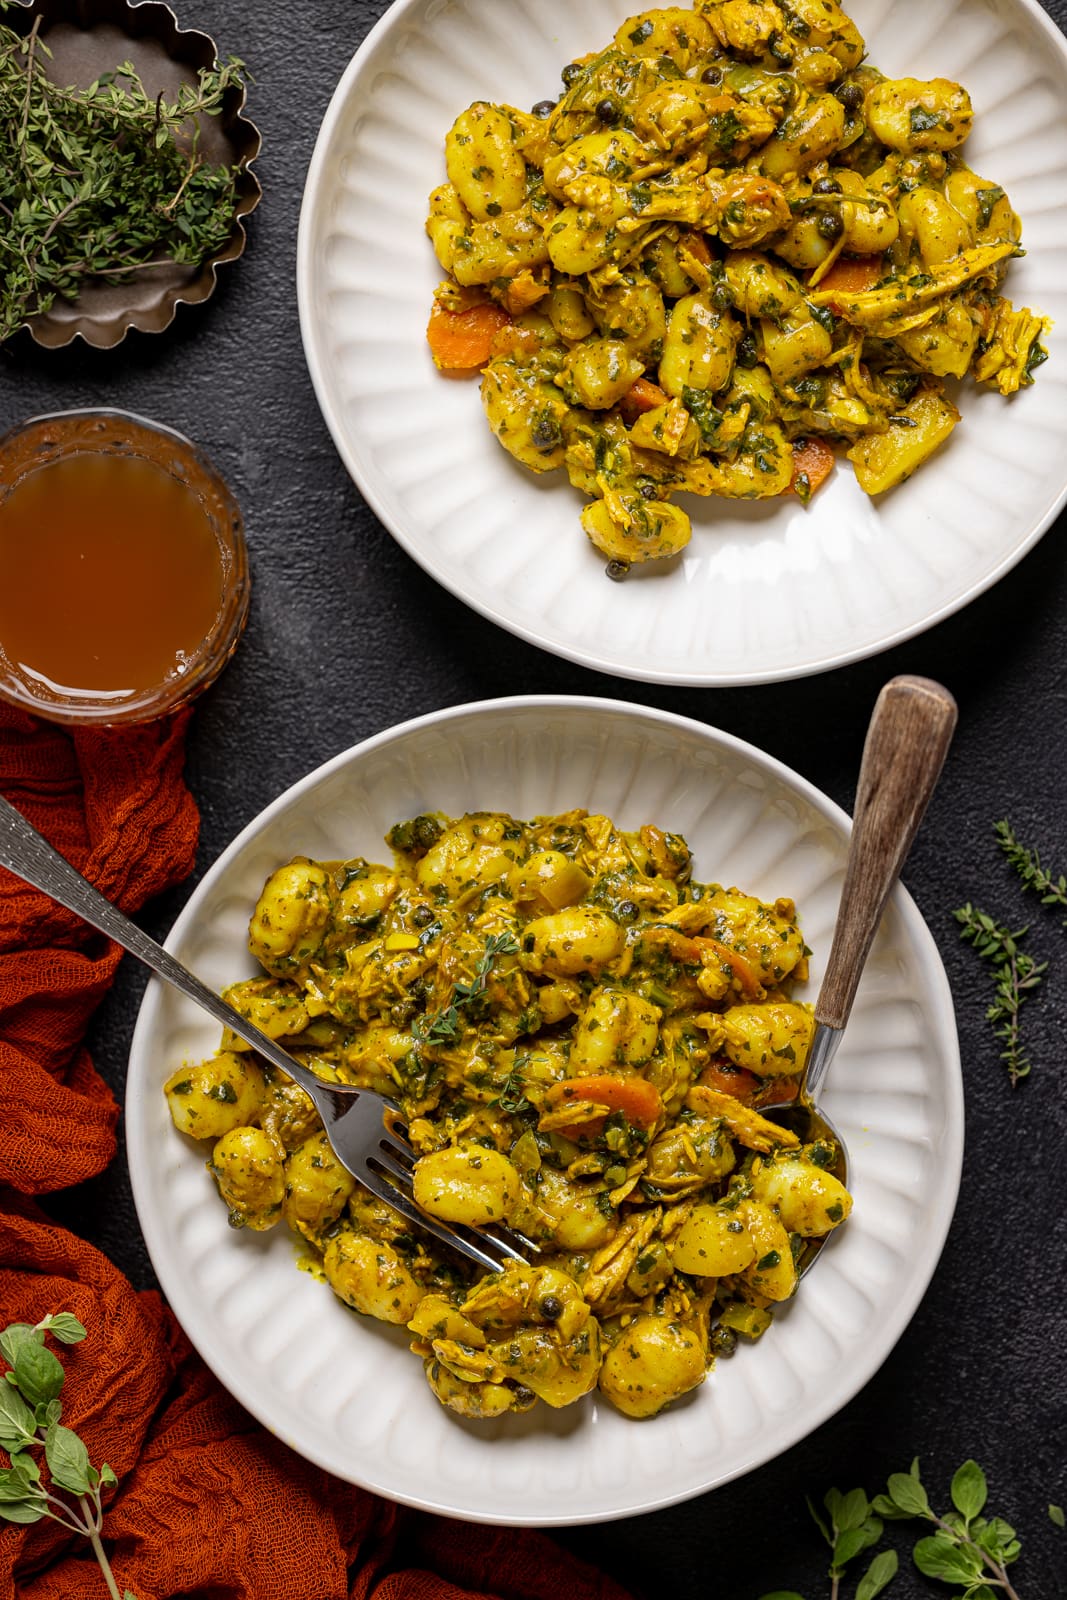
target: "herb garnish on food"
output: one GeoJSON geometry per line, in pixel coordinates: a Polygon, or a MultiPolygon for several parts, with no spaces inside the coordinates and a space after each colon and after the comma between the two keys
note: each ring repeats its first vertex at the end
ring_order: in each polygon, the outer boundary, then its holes
{"type": "MultiPolygon", "coordinates": [[[[118,1483],[115,1473],[105,1462],[98,1470],[90,1465],[87,1448],[76,1432],[61,1425],[62,1405],[59,1398],[65,1379],[64,1367],[45,1343],[47,1333],[66,1346],[82,1342],[87,1329],[68,1311],[45,1316],[37,1325],[13,1323],[0,1332],[0,1352],[10,1368],[0,1379],[0,1447],[9,1454],[11,1466],[0,1470],[0,1518],[16,1524],[32,1524],[47,1516],[71,1532],[87,1537],[99,1563],[112,1600],[119,1600],[119,1592],[100,1538],[103,1517],[101,1491],[118,1483]],[[48,1476],[44,1478],[36,1451],[43,1449],[48,1476]]],[[[135,1600],[127,1589],[122,1600],[135,1600]]]]}
{"type": "MultiPolygon", "coordinates": [[[[6,156],[0,167],[0,341],[9,337],[30,316],[48,311],[57,297],[74,299],[87,280],[117,281],[142,268],[202,262],[225,242],[233,225],[236,169],[206,161],[199,148],[199,118],[220,114],[224,91],[243,82],[243,64],[234,58],[200,74],[197,86],[181,86],[174,102],[148,96],[132,64],[126,61],[87,89],[59,87],[46,76],[47,46],[39,36],[39,17],[26,37],[0,21],[0,145],[6,156]]],[[[10,9],[10,0],[0,0],[0,16],[10,9]]]]}

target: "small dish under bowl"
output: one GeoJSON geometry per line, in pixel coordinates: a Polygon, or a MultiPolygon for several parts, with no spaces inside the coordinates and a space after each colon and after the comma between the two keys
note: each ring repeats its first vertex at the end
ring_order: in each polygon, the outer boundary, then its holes
{"type": "MultiPolygon", "coordinates": [[[[225,91],[221,116],[200,119],[200,147],[208,161],[238,168],[233,223],[226,242],[200,264],[173,264],[132,273],[120,283],[89,281],[72,301],[58,297],[47,312],[29,318],[25,325],[34,341],[47,348],[59,349],[79,337],[94,348],[109,349],[121,343],[130,329],[159,334],[172,323],[179,304],[202,304],[213,294],[219,267],[242,256],[246,243],[245,221],[262,198],[259,181],[250,168],[262,145],[258,128],[243,115],[245,91],[236,85],[225,91]]],[[[40,35],[51,53],[47,75],[59,84],[87,87],[101,75],[130,60],[148,92],[172,100],[182,85],[194,85],[200,72],[212,68],[217,58],[216,42],[205,33],[180,28],[174,12],[160,0],[131,5],[127,0],[32,0],[29,5],[12,7],[4,16],[5,25],[27,35],[39,17],[40,35]]]]}

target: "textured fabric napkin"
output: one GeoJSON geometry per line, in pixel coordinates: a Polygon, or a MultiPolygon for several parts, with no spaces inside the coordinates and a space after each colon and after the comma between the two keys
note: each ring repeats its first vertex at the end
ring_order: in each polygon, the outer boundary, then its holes
{"type": "MultiPolygon", "coordinates": [[[[519,1600],[627,1600],[625,1591],[539,1534],[468,1526],[402,1509],[326,1475],[259,1427],[211,1377],[156,1293],[138,1293],[100,1251],[51,1222],[30,1196],[66,1187],[100,1173],[114,1154],[118,1108],[81,1044],[89,1017],[114,977],[120,953],[72,917],[0,870],[0,1326],[70,1310],[89,1330],[84,1343],[65,1349],[64,1422],[83,1435],[95,1466],[106,1460],[120,1480],[105,1502],[104,1540],[119,1586],[146,1600],[519,1600]]],[[[182,779],[184,717],[141,730],[71,734],[0,707],[0,790],[93,882],[128,913],[192,870],[199,816],[182,779]]],[[[27,1527],[0,1526],[0,1600],[101,1600],[104,1579],[88,1545],[47,1520],[27,1527]]]]}

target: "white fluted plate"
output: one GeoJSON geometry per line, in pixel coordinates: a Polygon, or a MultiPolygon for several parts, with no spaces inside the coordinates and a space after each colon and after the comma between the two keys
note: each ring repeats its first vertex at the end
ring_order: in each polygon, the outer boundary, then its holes
{"type": "Polygon", "coordinates": [[[869,43],[871,59],[889,74],[960,78],[973,94],[978,120],[966,153],[978,172],[1006,186],[1023,220],[1027,258],[1012,264],[1007,292],[1057,319],[1047,362],[1035,387],[1011,401],[966,385],[962,422],[946,447],[909,482],[874,504],[860,491],[845,461],[806,511],[794,498],[756,504],[684,497],[696,531],[685,554],[612,584],[578,524],[583,500],[559,472],[538,479],[517,465],[490,436],[475,382],[447,380],[435,371],[424,340],[433,290],[442,275],[423,232],[427,195],[444,178],[443,139],[456,114],[477,98],[528,106],[558,91],[561,64],[606,42],[636,5],[617,0],[396,0],[349,65],[324,120],[308,179],[300,225],[298,287],[304,346],[318,399],[340,454],[367,501],[404,548],[437,580],[483,615],[533,643],[592,668],[644,681],[709,685],[767,682],[815,672],[886,649],[947,616],[996,581],[1038,540],[1067,495],[1067,280],[1067,46],[1034,0],[924,0],[923,5],[854,0],[847,6],[869,43]]]}
{"type": "MultiPolygon", "coordinates": [[[[952,1216],[962,1156],[962,1088],[951,993],[933,940],[908,894],[898,888],[886,912],[833,1073],[825,1105],[849,1145],[856,1208],[763,1340],[720,1363],[702,1388],[650,1422],[632,1422],[592,1397],[574,1407],[481,1423],[461,1421],[435,1402],[403,1332],[359,1317],[296,1265],[296,1243],[285,1230],[233,1232],[205,1166],[205,1149],[174,1131],[161,1089],[168,1072],[217,1048],[218,1029],[190,1004],[153,981],[141,1009],[130,1057],[126,1111],[129,1160],[138,1215],[163,1291],[202,1357],[246,1408],[293,1448],[335,1474],[399,1501],[468,1519],[515,1525],[601,1521],[659,1507],[707,1490],[764,1463],[830,1417],[869,1380],[906,1327],[935,1269],[952,1216]]],[[[610,701],[519,698],[450,709],[381,734],[328,763],[284,794],[244,831],[201,882],[173,931],[167,946],[216,989],[255,970],[246,950],[248,916],[268,873],[296,853],[328,859],[388,856],[382,838],[393,822],[429,810],[504,809],[523,819],[584,806],[633,829],[649,820],[688,837],[699,879],[735,883],[765,898],[794,896],[814,958],[810,994],[814,996],[828,949],[843,873],[849,821],[827,798],[776,761],[726,734],[662,712],[610,701]]]]}

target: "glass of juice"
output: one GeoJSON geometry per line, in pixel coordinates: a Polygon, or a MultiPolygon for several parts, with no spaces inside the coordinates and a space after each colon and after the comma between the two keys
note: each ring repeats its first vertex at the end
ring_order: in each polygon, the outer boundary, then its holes
{"type": "Polygon", "coordinates": [[[240,509],[220,475],[193,443],[166,427],[118,410],[77,410],[36,418],[0,438],[0,696],[37,715],[62,723],[108,725],[151,721],[174,710],[212,683],[236,647],[247,617],[249,597],[248,561],[240,509]]]}

